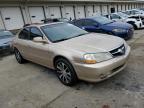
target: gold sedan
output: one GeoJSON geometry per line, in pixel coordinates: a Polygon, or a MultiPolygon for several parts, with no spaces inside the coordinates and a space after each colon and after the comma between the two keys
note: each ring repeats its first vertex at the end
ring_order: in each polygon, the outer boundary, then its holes
{"type": "Polygon", "coordinates": [[[13,41],[13,46],[16,58],[19,63],[24,63],[27,61],[31,61],[36,63],[56,70],[56,74],[61,82],[66,85],[70,86],[76,83],[79,79],[91,82],[96,82],[104,80],[110,77],[123,70],[126,66],[130,51],[130,48],[124,40],[118,37],[104,34],[94,33],[89,33],[71,24],[67,23],[53,23],[49,24],[39,24],[27,26],[22,29],[17,35],[17,36],[13,41]]]}

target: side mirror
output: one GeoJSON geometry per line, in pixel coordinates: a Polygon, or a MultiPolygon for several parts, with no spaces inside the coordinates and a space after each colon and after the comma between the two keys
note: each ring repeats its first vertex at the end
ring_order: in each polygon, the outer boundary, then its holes
{"type": "Polygon", "coordinates": [[[34,40],[32,41],[39,43],[49,43],[45,40],[41,38],[43,37],[36,37],[32,39],[34,40]]]}
{"type": "Polygon", "coordinates": [[[85,27],[80,28],[84,30],[85,30],[85,27]]]}

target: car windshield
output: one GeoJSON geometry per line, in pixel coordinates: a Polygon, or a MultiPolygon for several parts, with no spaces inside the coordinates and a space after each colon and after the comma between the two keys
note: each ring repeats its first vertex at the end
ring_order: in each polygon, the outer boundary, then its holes
{"type": "Polygon", "coordinates": [[[102,16],[100,16],[92,18],[97,22],[103,25],[108,24],[113,22],[113,21],[107,18],[102,16]]]}
{"type": "Polygon", "coordinates": [[[89,33],[87,32],[86,31],[79,28],[71,24],[67,23],[57,23],[59,24],[54,24],[42,26],[41,28],[42,30],[50,41],[54,42],[58,42],[66,40],[80,36],[84,36],[82,35],[87,34],[89,33]]]}
{"type": "Polygon", "coordinates": [[[128,18],[130,16],[121,12],[118,12],[118,16],[119,15],[124,18],[128,18]]]}
{"type": "Polygon", "coordinates": [[[0,31],[0,39],[10,38],[14,36],[13,35],[11,32],[7,31],[0,31]]]}
{"type": "Polygon", "coordinates": [[[140,10],[144,11],[144,8],[140,8],[140,10]]]}

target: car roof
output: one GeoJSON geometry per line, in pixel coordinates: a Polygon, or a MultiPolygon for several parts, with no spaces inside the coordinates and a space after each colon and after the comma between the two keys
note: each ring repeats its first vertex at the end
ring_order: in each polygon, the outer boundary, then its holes
{"type": "Polygon", "coordinates": [[[42,27],[43,26],[56,24],[65,23],[63,22],[53,22],[51,23],[45,23],[47,24],[41,23],[37,23],[31,24],[27,26],[24,27],[34,27],[32,26],[38,27],[42,27]]]}
{"type": "Polygon", "coordinates": [[[113,13],[110,14],[115,14],[119,15],[119,13],[126,14],[127,16],[127,14],[121,11],[113,13]]]}
{"type": "Polygon", "coordinates": [[[134,11],[132,10],[141,11],[138,9],[131,9],[129,10],[125,10],[128,11],[134,11]]]}
{"type": "MultiPolygon", "coordinates": [[[[76,22],[78,20],[89,19],[89,20],[93,19],[97,17],[105,17],[101,15],[98,16],[95,16],[84,18],[77,19],[76,22]]],[[[75,21],[75,20],[74,19],[74,21],[75,21]]]]}
{"type": "Polygon", "coordinates": [[[94,19],[98,17],[105,17],[101,15],[97,15],[97,16],[88,17],[88,19],[94,19]]]}

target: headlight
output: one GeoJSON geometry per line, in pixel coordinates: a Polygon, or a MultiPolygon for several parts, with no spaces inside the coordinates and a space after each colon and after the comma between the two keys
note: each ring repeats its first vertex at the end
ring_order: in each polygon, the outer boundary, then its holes
{"type": "Polygon", "coordinates": [[[112,31],[116,33],[120,33],[127,32],[127,30],[125,29],[113,29],[112,31]]]}
{"type": "Polygon", "coordinates": [[[84,54],[84,62],[88,64],[93,64],[97,63],[111,59],[112,59],[112,55],[109,53],[105,52],[102,52],[98,53],[90,53],[84,54]]]}

